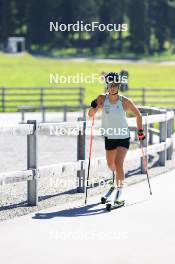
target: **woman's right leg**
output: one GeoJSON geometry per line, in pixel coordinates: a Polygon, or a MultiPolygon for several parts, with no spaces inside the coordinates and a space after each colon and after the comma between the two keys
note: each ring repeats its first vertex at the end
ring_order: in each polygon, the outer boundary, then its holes
{"type": "Polygon", "coordinates": [[[113,171],[116,171],[115,159],[116,157],[116,149],[112,149],[114,150],[106,150],[106,158],[108,167],[113,171]]]}

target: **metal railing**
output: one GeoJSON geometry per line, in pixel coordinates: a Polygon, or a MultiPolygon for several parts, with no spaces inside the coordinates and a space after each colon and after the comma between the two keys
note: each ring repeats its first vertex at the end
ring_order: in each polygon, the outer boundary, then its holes
{"type": "MultiPolygon", "coordinates": [[[[77,177],[78,181],[77,190],[79,192],[84,192],[85,188],[85,170],[87,169],[88,161],[85,156],[85,146],[86,130],[91,128],[91,122],[79,118],[77,122],[55,123],[39,123],[35,120],[30,120],[25,124],[19,124],[11,126],[5,125],[0,126],[0,135],[10,135],[14,136],[27,135],[27,170],[7,173],[0,173],[0,185],[8,184],[21,181],[27,181],[27,185],[28,205],[38,205],[38,197],[37,182],[39,178],[45,175],[56,175],[60,176],[66,173],[66,175],[72,171],[77,172],[77,177]],[[78,129],[77,140],[77,161],[51,165],[42,167],[38,167],[38,135],[51,135],[51,132],[57,134],[59,128],[74,128],[78,129]]],[[[144,141],[144,150],[146,153],[146,158],[149,155],[159,154],[159,166],[166,166],[166,160],[172,159],[173,147],[173,136],[174,116],[174,112],[161,109],[145,107],[139,107],[143,115],[142,118],[144,129],[146,134],[146,138],[144,141]],[[153,135],[155,134],[159,136],[159,143],[153,144],[153,135]],[[153,128],[153,123],[159,123],[159,129],[153,128]]],[[[132,161],[134,156],[140,158],[141,162],[141,172],[145,174],[145,170],[140,149],[130,150],[127,155],[127,160],[132,161]]],[[[91,162],[93,168],[97,169],[106,166],[106,157],[100,157],[98,158],[93,158],[91,162]]],[[[136,123],[136,118],[128,118],[128,124],[131,131],[136,131],[137,126],[136,123]]],[[[96,129],[101,127],[101,121],[95,121],[94,125],[96,129]]]]}
{"type": "Polygon", "coordinates": [[[19,87],[21,88],[16,87],[12,88],[13,87],[0,87],[0,110],[1,112],[12,111],[16,111],[18,106],[32,106],[37,108],[38,107],[54,105],[55,103],[55,106],[68,104],[83,105],[84,101],[84,88],[80,87],[63,87],[65,88],[59,87],[19,87]]]}
{"type": "Polygon", "coordinates": [[[25,117],[28,112],[39,111],[41,114],[41,122],[47,122],[46,117],[46,115],[47,111],[52,110],[56,111],[61,110],[61,111],[63,114],[63,122],[67,122],[67,117],[69,112],[71,111],[75,111],[79,110],[82,111],[82,115],[85,119],[86,115],[86,109],[90,108],[90,106],[88,105],[82,104],[84,105],[72,105],[54,106],[45,106],[39,107],[25,106],[21,106],[17,108],[21,113],[21,123],[25,123],[25,117]]]}
{"type": "Polygon", "coordinates": [[[164,107],[167,109],[174,109],[175,111],[175,88],[162,88],[164,89],[156,88],[131,88],[125,92],[124,91],[124,95],[128,96],[134,100],[135,104],[145,106],[145,105],[149,106],[160,107],[164,107]]]}

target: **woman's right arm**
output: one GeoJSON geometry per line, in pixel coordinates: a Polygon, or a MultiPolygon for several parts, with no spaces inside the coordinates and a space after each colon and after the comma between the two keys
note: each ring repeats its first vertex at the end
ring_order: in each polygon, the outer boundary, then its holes
{"type": "Polygon", "coordinates": [[[96,99],[91,102],[91,106],[94,106],[92,107],[90,108],[88,112],[88,116],[91,117],[92,117],[92,116],[94,113],[95,115],[99,108],[102,108],[104,103],[105,97],[104,95],[99,95],[97,99],[96,99]],[[96,104],[93,102],[95,102],[96,100],[96,104]],[[95,106],[96,105],[96,107],[95,106]]]}
{"type": "Polygon", "coordinates": [[[88,112],[88,116],[91,117],[95,114],[96,114],[96,113],[98,110],[98,108],[93,108],[91,107],[88,112]]]}

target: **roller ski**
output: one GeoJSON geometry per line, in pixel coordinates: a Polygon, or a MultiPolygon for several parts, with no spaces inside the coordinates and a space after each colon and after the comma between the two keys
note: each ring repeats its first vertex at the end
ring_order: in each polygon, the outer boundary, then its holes
{"type": "Polygon", "coordinates": [[[114,185],[114,181],[115,175],[113,171],[113,178],[109,183],[110,188],[108,192],[103,196],[101,198],[101,203],[104,204],[108,201],[108,199],[111,195],[115,188],[114,185]]]}
{"type": "Polygon", "coordinates": [[[121,194],[122,190],[121,192],[120,188],[117,188],[117,191],[115,195],[111,200],[106,203],[106,210],[109,212],[114,209],[120,208],[121,207],[125,205],[125,201],[122,196],[121,194]]]}

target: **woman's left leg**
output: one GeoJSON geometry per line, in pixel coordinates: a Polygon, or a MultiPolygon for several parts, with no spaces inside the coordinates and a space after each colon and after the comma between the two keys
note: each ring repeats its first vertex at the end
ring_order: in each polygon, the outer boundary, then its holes
{"type": "Polygon", "coordinates": [[[125,177],[124,170],[123,166],[125,157],[127,153],[128,149],[124,147],[117,147],[116,152],[115,162],[116,170],[116,182],[118,187],[123,187],[125,177]]]}

